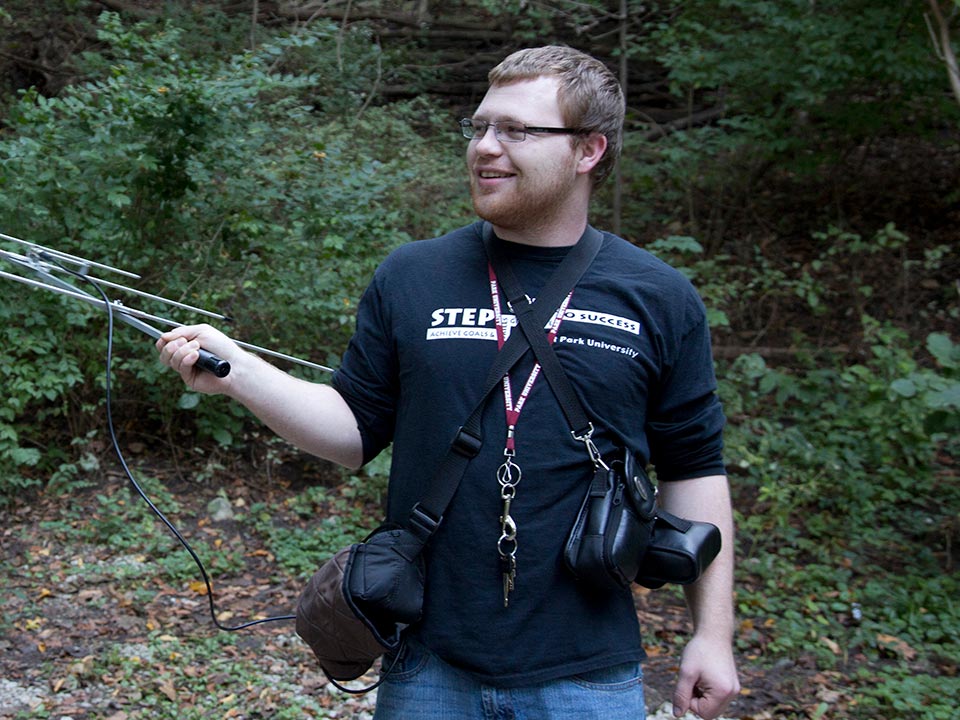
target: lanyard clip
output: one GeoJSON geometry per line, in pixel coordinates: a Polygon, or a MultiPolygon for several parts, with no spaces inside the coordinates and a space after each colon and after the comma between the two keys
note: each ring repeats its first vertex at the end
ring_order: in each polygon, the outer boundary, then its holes
{"type": "Polygon", "coordinates": [[[571,434],[575,440],[584,443],[591,460],[596,468],[610,469],[603,459],[601,454],[592,439],[592,435],[594,431],[594,427],[592,423],[588,423],[588,428],[584,431],[571,431],[571,434]]]}
{"type": "Polygon", "coordinates": [[[516,453],[515,448],[515,425],[510,424],[507,429],[507,435],[505,443],[505,447],[503,453],[505,457],[510,458],[514,457],[516,453]]]}

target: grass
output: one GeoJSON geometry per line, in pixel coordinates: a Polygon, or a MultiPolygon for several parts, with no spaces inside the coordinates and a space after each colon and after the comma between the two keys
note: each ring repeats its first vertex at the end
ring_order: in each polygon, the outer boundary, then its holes
{"type": "MultiPolygon", "coordinates": [[[[919,373],[895,338],[878,336],[873,357],[844,373],[771,370],[750,358],[725,372],[722,393],[732,419],[727,450],[738,522],[737,649],[749,691],[779,688],[775,701],[739,704],[778,720],[887,720],[902,716],[917,720],[951,719],[960,700],[960,579],[951,563],[957,533],[960,490],[955,471],[956,437],[924,432],[924,397],[888,392],[900,372],[919,373]]],[[[195,567],[170,534],[122,484],[84,479],[73,498],[44,496],[34,506],[23,504],[3,537],[0,571],[14,580],[2,608],[5,675],[42,691],[42,704],[15,717],[82,716],[82,703],[116,709],[116,719],[219,717],[343,717],[350,701],[331,693],[290,625],[275,625],[240,634],[214,633],[207,615],[207,598],[195,567]]],[[[223,618],[233,621],[291,611],[304,578],[341,545],[362,538],[379,520],[386,481],[386,458],[363,475],[300,487],[258,487],[255,479],[229,481],[236,469],[220,468],[221,482],[170,490],[159,476],[142,479],[149,495],[181,526],[212,574],[223,618]],[[233,516],[216,523],[205,512],[208,499],[227,499],[233,516]]],[[[685,631],[678,625],[672,648],[678,647],[685,631]]]]}

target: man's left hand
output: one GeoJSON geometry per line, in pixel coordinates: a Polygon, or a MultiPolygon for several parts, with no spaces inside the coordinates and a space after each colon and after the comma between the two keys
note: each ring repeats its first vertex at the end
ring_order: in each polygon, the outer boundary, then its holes
{"type": "Polygon", "coordinates": [[[673,712],[677,718],[691,711],[705,720],[715,720],[741,691],[731,647],[728,642],[714,642],[695,635],[684,649],[676,688],[673,700],[673,712]]]}

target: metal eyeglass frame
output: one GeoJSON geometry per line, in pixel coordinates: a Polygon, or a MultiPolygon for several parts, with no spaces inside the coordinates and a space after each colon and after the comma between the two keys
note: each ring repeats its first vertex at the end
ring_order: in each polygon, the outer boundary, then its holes
{"type": "Polygon", "coordinates": [[[586,133],[583,129],[572,128],[529,126],[513,121],[502,121],[494,122],[464,118],[459,121],[461,133],[468,140],[480,139],[484,137],[489,127],[493,126],[496,139],[501,142],[509,142],[514,143],[523,142],[526,138],[527,133],[567,134],[572,135],[586,133]],[[501,130],[501,125],[507,126],[501,130]]]}

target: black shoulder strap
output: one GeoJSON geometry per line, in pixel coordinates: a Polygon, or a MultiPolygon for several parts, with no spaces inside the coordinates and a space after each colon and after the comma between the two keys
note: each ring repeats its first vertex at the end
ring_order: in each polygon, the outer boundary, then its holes
{"type": "MultiPolygon", "coordinates": [[[[484,235],[485,247],[497,277],[518,320],[518,326],[534,353],[538,362],[566,417],[574,437],[580,438],[588,435],[592,427],[575,390],[569,380],[543,330],[548,318],[540,319],[544,312],[536,313],[543,299],[552,313],[563,299],[555,301],[543,291],[533,303],[523,291],[510,263],[498,249],[490,236],[484,235]]],[[[589,225],[580,240],[570,251],[564,261],[572,259],[575,267],[580,268],[577,280],[599,251],[602,241],[602,235],[589,225]]],[[[564,290],[563,297],[576,284],[576,280],[564,290]]],[[[556,273],[563,269],[563,262],[556,273]]]]}
{"type": "MultiPolygon", "coordinates": [[[[487,375],[479,402],[467,420],[458,430],[446,454],[432,477],[427,490],[421,500],[412,510],[408,520],[408,527],[424,545],[438,527],[471,459],[478,454],[483,442],[481,424],[482,413],[491,392],[500,386],[502,379],[531,346],[526,332],[514,332],[499,351],[487,375]]],[[[583,237],[570,251],[548,280],[535,303],[525,303],[523,308],[529,324],[543,328],[594,259],[602,243],[602,235],[589,226],[583,237]]],[[[482,229],[483,240],[488,253],[493,245],[493,230],[489,223],[484,223],[482,229]]],[[[499,279],[500,269],[494,264],[499,279]]],[[[545,341],[545,337],[541,331],[540,336],[545,341]]],[[[514,311],[520,314],[515,304],[514,311]]]]}

